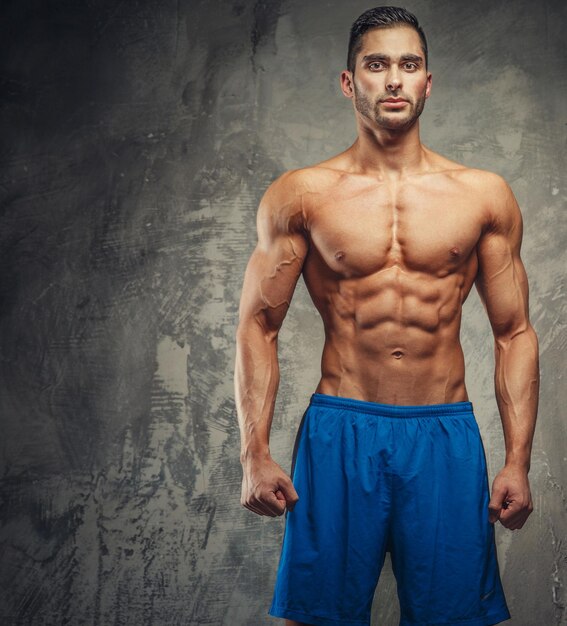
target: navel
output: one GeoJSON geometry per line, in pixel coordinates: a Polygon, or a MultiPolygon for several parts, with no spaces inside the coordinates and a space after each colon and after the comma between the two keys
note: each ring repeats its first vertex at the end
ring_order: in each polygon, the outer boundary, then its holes
{"type": "Polygon", "coordinates": [[[401,350],[397,350],[391,353],[391,354],[394,358],[399,359],[401,359],[404,355],[404,354],[401,350]]]}

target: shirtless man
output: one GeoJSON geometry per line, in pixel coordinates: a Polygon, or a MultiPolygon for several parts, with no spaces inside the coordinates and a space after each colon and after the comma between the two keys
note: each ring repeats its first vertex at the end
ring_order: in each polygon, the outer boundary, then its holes
{"type": "Polygon", "coordinates": [[[343,153],[313,166],[286,172],[268,187],[257,213],[258,242],[245,272],[238,326],[235,389],[241,439],[242,505],[261,516],[285,516],[285,531],[271,615],[286,618],[286,624],[369,625],[372,598],[386,551],[390,551],[400,602],[402,626],[432,625],[487,626],[509,619],[497,565],[494,532],[496,520],[509,529],[520,529],[533,509],[528,476],[538,400],[538,341],[528,317],[528,285],[520,254],[522,227],[520,210],[509,186],[499,175],[462,166],[431,151],[420,142],[419,117],[432,88],[425,37],[414,16],[394,6],[367,10],[352,26],[347,69],[340,74],[341,92],[353,101],[359,137],[343,153]],[[298,428],[290,476],[270,457],[269,436],[279,379],[276,339],[301,274],[326,329],[321,378],[298,428]],[[462,306],[474,283],[486,309],[495,338],[495,391],[505,437],[505,465],[494,478],[490,496],[483,446],[465,386],[464,359],[459,337],[462,306]]]}

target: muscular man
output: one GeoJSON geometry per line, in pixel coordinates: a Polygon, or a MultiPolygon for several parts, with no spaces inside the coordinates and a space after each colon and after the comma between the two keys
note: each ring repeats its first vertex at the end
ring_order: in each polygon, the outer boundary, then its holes
{"type": "Polygon", "coordinates": [[[533,508],[528,477],[538,398],[538,342],[528,316],[528,285],[520,254],[523,221],[511,189],[499,175],[462,166],[428,149],[420,141],[418,118],[431,91],[426,39],[414,15],[395,7],[379,7],[363,13],[352,26],[347,68],[340,76],[342,93],[354,102],[358,139],[344,152],[313,166],[286,172],[270,185],[261,201],[257,217],[258,242],[245,272],[237,334],[235,385],[243,471],[241,504],[259,515],[285,515],[285,533],[270,615],[286,618],[286,624],[369,625],[372,599],[386,551],[390,551],[400,602],[402,626],[432,625],[487,626],[509,619],[497,564],[494,530],[496,520],[509,529],[521,529],[533,508]],[[320,381],[298,427],[290,476],[270,457],[269,436],[279,379],[276,341],[300,274],[325,325],[320,381]],[[506,459],[489,490],[484,448],[465,385],[464,360],[459,338],[462,306],[474,283],[486,309],[495,338],[495,389],[505,437],[506,459]]]}

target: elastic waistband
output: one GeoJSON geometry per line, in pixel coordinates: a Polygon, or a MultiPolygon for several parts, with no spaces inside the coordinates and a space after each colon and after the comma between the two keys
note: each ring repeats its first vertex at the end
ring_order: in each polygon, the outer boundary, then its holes
{"type": "Polygon", "coordinates": [[[471,402],[467,401],[453,403],[421,405],[394,405],[378,403],[351,398],[341,397],[318,393],[312,393],[310,401],[310,405],[319,405],[350,410],[357,412],[368,413],[388,417],[424,417],[428,416],[433,417],[441,415],[463,415],[473,413],[473,406],[471,402]]]}

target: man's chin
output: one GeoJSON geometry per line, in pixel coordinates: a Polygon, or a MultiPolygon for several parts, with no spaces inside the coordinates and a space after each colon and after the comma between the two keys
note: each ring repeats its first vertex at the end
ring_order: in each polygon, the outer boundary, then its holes
{"type": "Polygon", "coordinates": [[[406,130],[412,126],[415,122],[417,118],[410,117],[406,116],[402,117],[386,116],[376,116],[375,121],[378,126],[387,130],[398,131],[406,130]]]}

